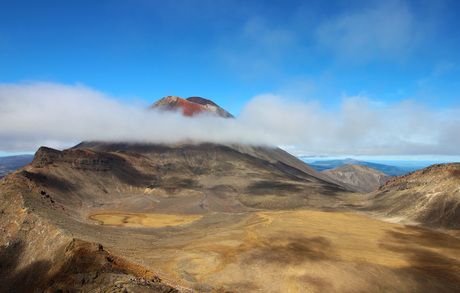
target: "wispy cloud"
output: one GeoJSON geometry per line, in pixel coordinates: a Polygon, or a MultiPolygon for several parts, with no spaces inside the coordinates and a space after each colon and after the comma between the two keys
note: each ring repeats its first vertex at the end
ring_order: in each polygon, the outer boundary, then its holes
{"type": "Polygon", "coordinates": [[[216,53],[219,59],[227,66],[235,71],[240,72],[242,78],[247,79],[259,78],[262,76],[275,74],[279,70],[284,59],[290,56],[293,52],[297,45],[297,32],[289,28],[274,25],[262,17],[254,17],[249,19],[235,31],[233,35],[226,35],[221,38],[220,45],[216,46],[216,53]]]}
{"type": "Polygon", "coordinates": [[[386,59],[398,60],[402,57],[407,55],[420,41],[423,35],[420,22],[416,18],[409,8],[403,1],[384,1],[376,2],[377,6],[369,8],[364,8],[351,12],[345,12],[321,23],[317,29],[316,34],[319,44],[324,47],[333,51],[340,57],[348,60],[359,61],[367,61],[377,59],[386,59]]]}
{"type": "Polygon", "coordinates": [[[270,94],[258,96],[249,101],[237,119],[223,119],[205,115],[191,118],[183,116],[179,113],[149,111],[133,105],[120,103],[117,99],[82,85],[73,86],[49,83],[32,83],[28,84],[0,84],[0,151],[34,151],[42,145],[58,148],[65,148],[84,140],[125,141],[159,143],[172,143],[186,140],[222,143],[238,143],[258,145],[291,145],[297,154],[315,155],[459,155],[460,109],[452,109],[443,112],[430,110],[414,101],[407,101],[391,104],[379,103],[362,96],[344,98],[340,110],[336,112],[324,110],[319,103],[305,103],[270,94]]]}

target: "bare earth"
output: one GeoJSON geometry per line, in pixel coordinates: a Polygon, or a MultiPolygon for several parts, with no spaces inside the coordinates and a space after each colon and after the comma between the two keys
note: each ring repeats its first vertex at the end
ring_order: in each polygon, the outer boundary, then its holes
{"type": "Polygon", "coordinates": [[[0,292],[291,292],[460,292],[460,239],[440,231],[458,232],[458,187],[460,165],[441,166],[394,179],[370,195],[352,192],[281,150],[243,146],[197,145],[162,146],[135,146],[94,144],[86,147],[101,148],[97,151],[85,149],[60,151],[44,148],[38,151],[33,163],[0,180],[0,292]],[[382,218],[394,217],[431,225],[432,230],[392,223],[369,217],[371,213],[382,218]],[[414,205],[418,214],[431,216],[412,218],[414,205]],[[429,208],[440,213],[424,212],[429,208]]]}
{"type": "MultiPolygon", "coordinates": [[[[114,247],[110,249],[153,267],[161,268],[161,274],[178,281],[182,286],[199,291],[208,291],[222,289],[238,292],[260,291],[265,292],[371,292],[416,292],[428,289],[455,292],[460,284],[460,256],[460,240],[436,232],[384,222],[353,213],[345,213],[298,210],[248,213],[236,215],[226,215],[214,214],[182,227],[180,231],[170,231],[165,238],[157,239],[146,246],[148,239],[132,238],[129,246],[114,247]],[[221,220],[221,225],[208,225],[207,222],[221,220]]],[[[176,225],[178,220],[191,221],[190,216],[130,214],[131,219],[140,223],[137,219],[145,219],[146,227],[165,225],[176,225]]],[[[104,225],[132,227],[130,221],[122,223],[120,214],[106,213],[104,225]]]]}

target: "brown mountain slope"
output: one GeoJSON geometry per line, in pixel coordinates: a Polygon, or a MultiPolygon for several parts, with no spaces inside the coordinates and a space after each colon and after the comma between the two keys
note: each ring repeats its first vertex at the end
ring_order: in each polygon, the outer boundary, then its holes
{"type": "MultiPolygon", "coordinates": [[[[85,142],[76,146],[74,150],[63,151],[62,157],[67,153],[71,155],[82,152],[87,152],[89,156],[101,157],[112,162],[114,166],[128,168],[116,172],[132,174],[118,176],[136,190],[138,197],[154,198],[158,202],[152,210],[172,211],[186,213],[205,213],[215,211],[242,211],[253,208],[275,209],[308,206],[319,208],[326,206],[334,206],[342,194],[349,194],[332,180],[291,155],[278,148],[242,146],[231,146],[211,144],[178,144],[174,146],[159,145],[123,144],[111,144],[96,142],[85,142]]],[[[97,194],[101,194],[101,200],[107,201],[107,195],[101,192],[91,191],[93,199],[97,198],[97,194]]],[[[38,153],[38,159],[50,155],[38,153]]],[[[67,174],[72,170],[66,170],[67,174]]]]}
{"type": "Polygon", "coordinates": [[[164,146],[154,145],[115,145],[92,143],[95,150],[77,149],[61,151],[41,147],[30,165],[9,175],[0,181],[0,224],[1,292],[55,292],[59,290],[74,292],[173,292],[177,289],[181,292],[454,292],[460,291],[460,240],[441,233],[384,222],[348,212],[344,205],[353,202],[356,196],[309,172],[309,168],[281,150],[243,146],[226,146],[209,144],[164,146]],[[147,285],[134,285],[128,278],[145,277],[153,281],[156,274],[163,282],[147,285]],[[336,212],[318,211],[334,206],[336,212]]]}
{"type": "Polygon", "coordinates": [[[105,250],[97,236],[100,232],[95,231],[80,221],[74,219],[61,204],[53,199],[36,180],[27,178],[24,172],[19,171],[8,175],[0,181],[0,293],[59,292],[128,292],[122,290],[125,288],[132,292],[139,289],[143,292],[179,292],[164,282],[157,282],[148,287],[139,287],[128,279],[141,276],[151,279],[156,275],[154,271],[136,262],[126,260],[105,250]],[[91,238],[90,243],[80,238],[91,238]]]}
{"type": "Polygon", "coordinates": [[[415,171],[406,175],[394,178],[373,192],[370,197],[370,202],[371,209],[389,217],[418,222],[430,227],[437,228],[460,229],[460,163],[451,163],[449,164],[443,164],[433,165],[424,169],[415,171]]]}
{"type": "Polygon", "coordinates": [[[385,183],[391,179],[391,177],[379,171],[372,168],[361,165],[344,165],[331,169],[322,171],[322,173],[329,176],[335,180],[343,183],[348,185],[351,189],[360,192],[367,193],[372,191],[381,185],[385,183]]]}

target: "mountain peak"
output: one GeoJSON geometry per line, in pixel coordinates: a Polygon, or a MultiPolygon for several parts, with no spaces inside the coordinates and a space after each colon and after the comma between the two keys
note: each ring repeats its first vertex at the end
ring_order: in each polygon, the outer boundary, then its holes
{"type": "Polygon", "coordinates": [[[184,99],[180,97],[174,96],[166,96],[148,107],[150,109],[158,109],[163,110],[174,111],[181,110],[184,116],[194,116],[198,114],[207,112],[211,113],[216,116],[226,118],[233,118],[234,116],[229,113],[225,110],[210,100],[199,97],[191,97],[184,99]]]}
{"type": "Polygon", "coordinates": [[[343,160],[345,164],[359,164],[359,162],[363,162],[352,158],[347,158],[343,160]]]}
{"type": "Polygon", "coordinates": [[[199,104],[204,106],[209,105],[217,106],[213,101],[206,99],[205,99],[201,97],[190,97],[186,99],[187,101],[199,104]]]}

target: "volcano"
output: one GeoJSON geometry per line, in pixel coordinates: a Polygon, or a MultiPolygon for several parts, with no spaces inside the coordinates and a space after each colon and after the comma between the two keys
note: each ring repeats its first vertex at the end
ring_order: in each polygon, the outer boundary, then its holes
{"type": "MultiPolygon", "coordinates": [[[[439,231],[401,225],[369,217],[377,208],[382,213],[388,208],[393,190],[417,185],[411,177],[397,177],[367,197],[349,190],[347,186],[317,171],[295,157],[276,147],[206,143],[144,144],[125,142],[116,143],[88,141],[62,151],[41,146],[31,163],[0,180],[0,292],[326,292],[458,292],[460,288],[460,239],[439,231]]],[[[217,109],[217,105],[205,99],[191,98],[192,102],[175,97],[167,97],[154,104],[164,110],[178,110],[190,116],[217,109]],[[194,105],[199,112],[179,105],[184,101],[194,105]]],[[[453,166],[446,178],[455,181],[457,166],[453,166]]]]}
{"type": "Polygon", "coordinates": [[[152,109],[156,109],[170,111],[181,111],[184,116],[194,116],[198,114],[202,114],[209,113],[215,116],[226,118],[234,118],[234,116],[229,113],[225,110],[213,102],[209,100],[199,97],[190,97],[186,99],[181,98],[176,96],[167,96],[164,98],[159,100],[147,108],[152,109]]]}

